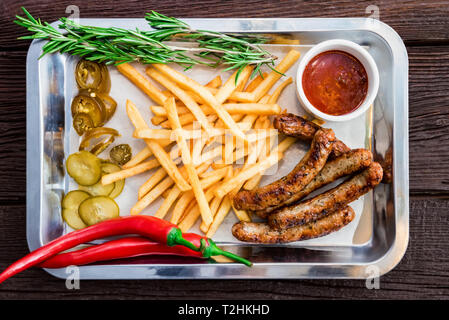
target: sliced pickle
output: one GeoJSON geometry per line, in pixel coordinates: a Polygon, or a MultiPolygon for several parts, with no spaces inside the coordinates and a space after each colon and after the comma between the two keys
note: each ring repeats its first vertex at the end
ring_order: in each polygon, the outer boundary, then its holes
{"type": "Polygon", "coordinates": [[[101,180],[95,184],[91,186],[85,186],[79,185],[79,189],[85,191],[89,193],[93,196],[109,196],[114,189],[115,187],[115,182],[107,185],[102,185],[101,180]]]}
{"type": "MultiPolygon", "coordinates": [[[[114,188],[110,194],[109,195],[110,198],[115,198],[120,195],[124,187],[125,183],[125,179],[121,179],[123,180],[119,180],[114,183],[114,188]]],[[[107,174],[115,172],[122,170],[121,169],[118,165],[110,163],[102,163],[101,168],[103,172],[107,174]]]]}
{"type": "Polygon", "coordinates": [[[115,201],[111,198],[106,196],[96,196],[85,199],[80,205],[78,211],[81,218],[88,226],[110,219],[119,217],[119,208],[115,201]]]}
{"type": "Polygon", "coordinates": [[[80,217],[78,213],[79,204],[91,196],[88,192],[83,191],[79,190],[74,190],[76,191],[71,191],[65,195],[62,201],[62,217],[69,226],[74,229],[81,229],[87,227],[87,226],[80,217]]]}
{"type": "Polygon", "coordinates": [[[76,153],[71,154],[66,161],[66,165],[68,174],[80,185],[85,186],[90,186],[96,184],[100,180],[102,172],[101,169],[101,162],[99,158],[87,151],[81,151],[76,153]]]}

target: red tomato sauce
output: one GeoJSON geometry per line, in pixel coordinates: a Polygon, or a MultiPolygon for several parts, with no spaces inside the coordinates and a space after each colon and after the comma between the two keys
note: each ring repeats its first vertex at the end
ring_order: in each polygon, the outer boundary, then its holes
{"type": "Polygon", "coordinates": [[[302,79],[302,83],[305,95],[311,104],[316,108],[322,112],[331,115],[342,115],[350,113],[359,107],[366,97],[368,88],[368,77],[365,69],[359,60],[346,52],[334,50],[336,51],[326,51],[314,57],[307,65],[304,71],[302,79]]]}

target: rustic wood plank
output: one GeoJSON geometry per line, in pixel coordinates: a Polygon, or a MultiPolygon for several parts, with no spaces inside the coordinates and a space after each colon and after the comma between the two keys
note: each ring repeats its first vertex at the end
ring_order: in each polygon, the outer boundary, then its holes
{"type": "Polygon", "coordinates": [[[446,105],[449,98],[449,47],[408,47],[410,63],[409,122],[410,170],[410,190],[412,194],[420,194],[425,193],[432,194],[449,192],[449,110],[446,105]]]}
{"type": "Polygon", "coordinates": [[[26,95],[25,74],[26,66],[25,62],[26,56],[26,52],[0,52],[0,108],[2,115],[0,118],[0,172],[5,173],[0,176],[0,203],[24,203],[25,199],[26,177],[25,178],[26,166],[26,95]]]}
{"type": "MultiPolygon", "coordinates": [[[[380,278],[380,290],[370,290],[366,289],[364,280],[275,280],[253,281],[247,280],[211,281],[207,280],[195,281],[184,280],[168,281],[101,281],[101,285],[96,281],[81,281],[81,290],[66,290],[64,280],[56,279],[39,269],[28,270],[10,279],[0,286],[0,299],[39,299],[43,297],[50,299],[125,299],[206,299],[212,297],[218,299],[305,299],[328,298],[399,299],[435,299],[446,298],[449,294],[449,239],[447,235],[449,231],[447,213],[449,209],[449,200],[445,199],[428,200],[416,198],[411,201],[410,222],[410,240],[407,252],[398,266],[391,272],[380,278]]],[[[27,253],[27,246],[25,238],[25,206],[1,206],[2,226],[0,236],[0,270],[4,269],[8,264],[27,253]]]]}
{"type": "MultiPolygon", "coordinates": [[[[198,1],[181,1],[171,0],[154,3],[149,7],[147,1],[131,0],[124,2],[117,2],[88,0],[81,3],[75,3],[79,6],[81,17],[143,17],[146,11],[155,10],[165,14],[180,17],[221,17],[225,18],[240,17],[369,17],[373,11],[366,12],[368,7],[374,5],[378,7],[380,20],[390,25],[402,36],[405,41],[415,42],[448,42],[449,36],[449,6],[447,1],[435,0],[423,2],[415,1],[393,1],[383,0],[374,2],[369,0],[353,2],[349,0],[327,1],[299,1],[295,0],[283,1],[262,1],[258,0],[238,1],[202,0],[198,1]]],[[[75,4],[66,0],[55,0],[50,2],[43,1],[23,0],[19,2],[12,0],[4,0],[0,5],[0,26],[2,26],[2,38],[0,38],[0,49],[17,48],[23,49],[27,48],[27,42],[22,42],[15,40],[18,36],[25,34],[24,30],[12,23],[14,16],[20,12],[20,6],[24,6],[34,15],[45,21],[51,22],[62,16],[67,16],[65,7],[75,4]]]]}

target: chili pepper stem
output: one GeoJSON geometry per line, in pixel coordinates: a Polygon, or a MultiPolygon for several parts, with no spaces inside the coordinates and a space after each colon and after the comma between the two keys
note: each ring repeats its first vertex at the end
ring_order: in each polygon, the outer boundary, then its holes
{"type": "Polygon", "coordinates": [[[250,261],[230,252],[221,249],[217,247],[215,243],[210,239],[208,239],[209,244],[206,243],[206,240],[202,239],[201,240],[201,252],[203,253],[203,257],[208,258],[212,257],[213,256],[222,255],[231,259],[237,262],[244,264],[249,267],[253,266],[252,265],[250,261]]]}
{"type": "Polygon", "coordinates": [[[167,244],[168,246],[181,245],[195,251],[200,251],[200,248],[196,247],[193,243],[183,238],[182,231],[178,228],[173,228],[169,233],[167,237],[167,244]]]}

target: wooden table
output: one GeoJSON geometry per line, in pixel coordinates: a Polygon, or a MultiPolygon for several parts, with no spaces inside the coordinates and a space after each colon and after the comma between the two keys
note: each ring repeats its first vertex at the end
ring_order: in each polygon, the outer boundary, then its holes
{"type": "MultiPolygon", "coordinates": [[[[407,298],[449,298],[449,57],[449,1],[378,1],[380,19],[395,29],[403,39],[408,49],[410,68],[410,91],[409,133],[410,145],[410,240],[407,252],[398,266],[380,279],[380,290],[366,290],[364,280],[312,280],[202,281],[81,281],[81,290],[66,290],[64,281],[54,278],[40,269],[32,269],[18,275],[0,286],[0,299],[78,298],[83,299],[108,298],[135,298],[166,299],[172,298],[285,299],[345,298],[389,299],[407,298]]],[[[35,16],[51,22],[64,15],[67,7],[75,2],[59,0],[45,1],[23,0],[2,0],[0,4],[0,203],[0,270],[4,269],[13,261],[28,253],[25,228],[26,174],[26,108],[25,63],[29,42],[16,40],[25,31],[12,23],[14,15],[19,13],[22,4],[35,16]]],[[[98,1],[83,1],[80,5],[81,17],[142,17],[147,10],[154,9],[165,14],[180,17],[367,17],[366,9],[374,1],[281,1],[172,1],[142,1],[132,0],[116,2],[98,1]]]]}

